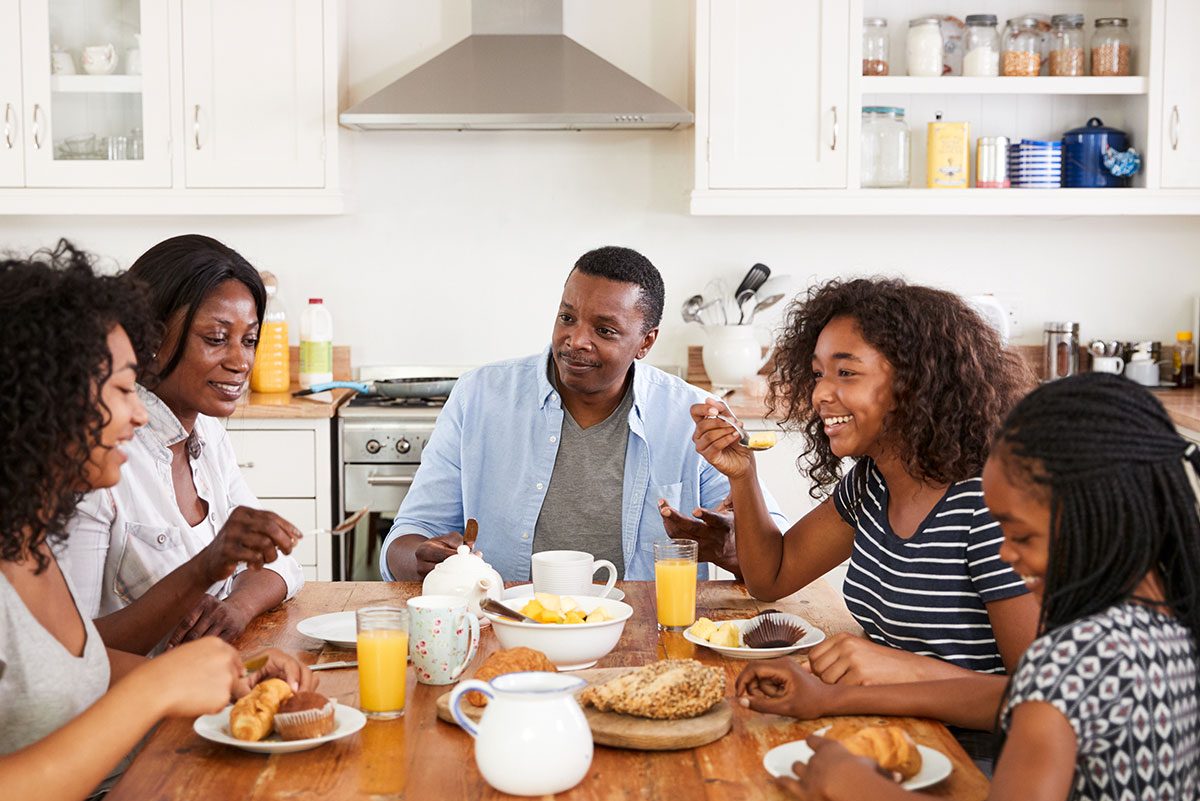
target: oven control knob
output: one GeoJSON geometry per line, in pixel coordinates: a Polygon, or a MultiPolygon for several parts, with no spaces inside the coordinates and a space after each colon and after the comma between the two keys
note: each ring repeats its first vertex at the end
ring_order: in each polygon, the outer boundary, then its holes
{"type": "Polygon", "coordinates": [[[365,446],[368,453],[375,454],[381,450],[381,443],[373,438],[367,441],[365,446]]]}
{"type": "Polygon", "coordinates": [[[397,440],[395,447],[396,451],[401,454],[407,454],[411,449],[411,444],[406,438],[402,437],[397,440]]]}

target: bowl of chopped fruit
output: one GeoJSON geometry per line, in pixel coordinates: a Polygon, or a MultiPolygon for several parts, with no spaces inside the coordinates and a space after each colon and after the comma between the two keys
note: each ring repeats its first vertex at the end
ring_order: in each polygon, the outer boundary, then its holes
{"type": "Polygon", "coordinates": [[[624,602],[587,595],[565,596],[529,592],[525,594],[505,597],[504,603],[511,609],[540,622],[520,622],[489,612],[483,614],[492,622],[493,630],[503,648],[525,647],[542,651],[559,670],[575,670],[591,667],[617,645],[627,620],[633,615],[633,608],[624,602]]]}

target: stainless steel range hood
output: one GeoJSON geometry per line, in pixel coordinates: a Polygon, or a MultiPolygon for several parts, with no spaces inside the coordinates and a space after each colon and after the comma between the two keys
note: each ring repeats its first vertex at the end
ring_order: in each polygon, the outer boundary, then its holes
{"type": "Polygon", "coordinates": [[[692,124],[693,114],[562,34],[562,0],[473,0],[472,35],[340,115],[341,125],[358,130],[496,130],[669,129],[692,124]]]}

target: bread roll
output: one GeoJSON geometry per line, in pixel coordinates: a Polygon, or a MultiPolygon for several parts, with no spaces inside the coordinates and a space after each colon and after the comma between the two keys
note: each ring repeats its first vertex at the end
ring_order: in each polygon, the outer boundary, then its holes
{"type": "MultiPolygon", "coordinates": [[[[488,681],[499,676],[517,672],[534,671],[556,672],[556,666],[541,652],[524,646],[511,649],[497,651],[488,656],[473,678],[483,681],[488,681]]],[[[487,706],[488,698],[478,691],[472,691],[465,694],[469,703],[477,707],[487,706]]]]}
{"type": "Polygon", "coordinates": [[[873,759],[886,771],[899,773],[901,781],[906,781],[916,775],[922,767],[922,758],[916,745],[905,731],[893,725],[864,727],[850,733],[848,724],[837,724],[825,736],[837,740],[853,754],[873,759]]]}
{"type": "Polygon", "coordinates": [[[286,682],[279,679],[268,679],[254,686],[251,692],[236,702],[230,713],[230,733],[237,739],[248,741],[260,741],[272,732],[274,717],[282,703],[294,694],[286,682]]]}

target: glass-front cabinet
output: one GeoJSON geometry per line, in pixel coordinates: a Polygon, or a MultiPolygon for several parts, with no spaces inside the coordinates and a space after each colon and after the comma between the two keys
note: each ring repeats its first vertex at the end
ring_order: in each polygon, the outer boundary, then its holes
{"type": "MultiPolygon", "coordinates": [[[[171,185],[169,123],[168,25],[166,3],[156,0],[20,0],[21,61],[23,118],[24,186],[35,187],[166,187],[171,185]]],[[[0,91],[6,88],[5,53],[0,49],[0,91]]],[[[0,183],[9,177],[0,156],[0,183]]],[[[0,105],[10,102],[0,96],[0,105]]]]}

